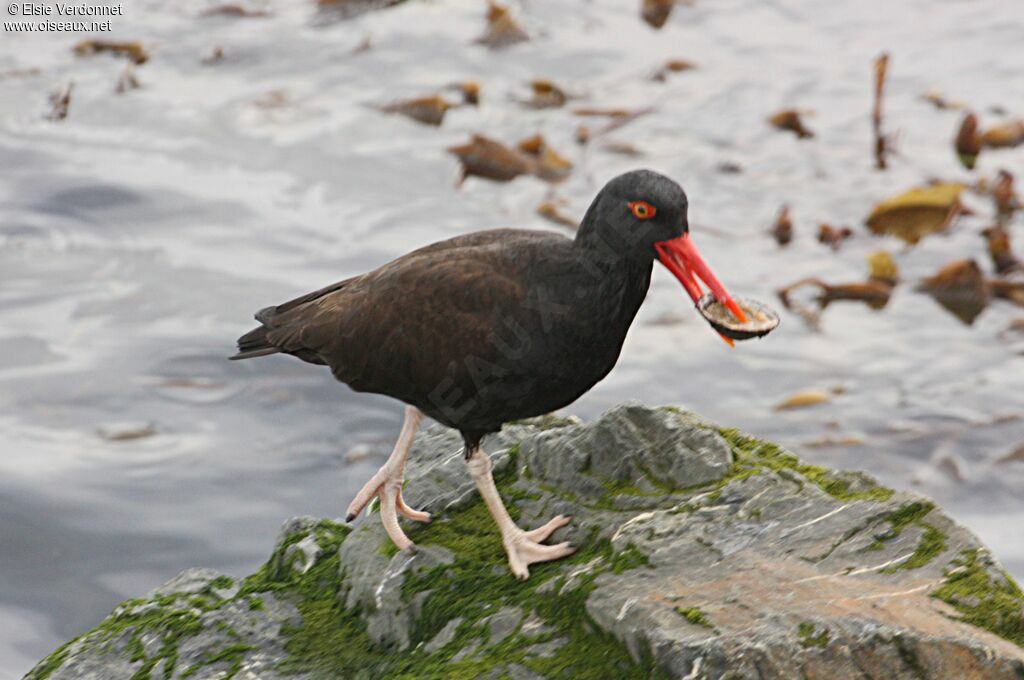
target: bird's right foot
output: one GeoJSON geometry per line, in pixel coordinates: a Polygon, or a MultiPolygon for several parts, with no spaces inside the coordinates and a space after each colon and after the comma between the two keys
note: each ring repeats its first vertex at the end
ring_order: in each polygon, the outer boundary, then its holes
{"type": "Polygon", "coordinates": [[[513,525],[509,528],[502,528],[503,542],[508,558],[511,570],[517,579],[524,580],[529,579],[529,566],[532,564],[560,559],[574,553],[576,549],[567,542],[554,545],[542,544],[556,530],[566,525],[571,521],[571,517],[557,516],[539,528],[525,531],[513,525]]]}
{"type": "Polygon", "coordinates": [[[398,522],[398,514],[413,521],[429,522],[431,517],[429,513],[413,509],[407,506],[402,497],[403,475],[385,464],[362,488],[350,504],[346,514],[346,522],[351,522],[360,514],[374,497],[379,499],[381,521],[389,537],[399,550],[408,554],[415,553],[415,546],[402,530],[398,522]]]}

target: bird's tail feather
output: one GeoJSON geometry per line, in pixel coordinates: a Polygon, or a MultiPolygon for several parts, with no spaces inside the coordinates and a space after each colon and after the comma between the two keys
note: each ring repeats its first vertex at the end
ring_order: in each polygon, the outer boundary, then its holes
{"type": "Polygon", "coordinates": [[[232,360],[238,360],[264,356],[277,353],[281,350],[272,345],[267,336],[268,328],[261,326],[250,331],[239,338],[237,342],[239,352],[229,358],[232,360]]]}

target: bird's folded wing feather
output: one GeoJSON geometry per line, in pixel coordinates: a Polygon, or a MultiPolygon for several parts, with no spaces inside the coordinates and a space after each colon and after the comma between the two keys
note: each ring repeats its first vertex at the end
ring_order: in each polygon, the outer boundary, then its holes
{"type": "Polygon", "coordinates": [[[409,254],[367,274],[343,281],[261,313],[270,343],[288,353],[313,352],[325,361],[339,379],[359,390],[395,394],[395,390],[428,391],[460,368],[454,364],[468,360],[486,363],[495,361],[494,325],[503,319],[515,318],[520,313],[526,285],[517,274],[518,265],[505,249],[494,247],[487,241],[438,249],[437,244],[409,254]]]}

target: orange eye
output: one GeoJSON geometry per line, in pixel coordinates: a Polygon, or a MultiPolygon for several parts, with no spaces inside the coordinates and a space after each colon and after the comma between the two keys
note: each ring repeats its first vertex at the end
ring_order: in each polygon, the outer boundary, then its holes
{"type": "Polygon", "coordinates": [[[632,213],[637,219],[644,220],[650,219],[654,217],[656,213],[655,207],[644,201],[633,201],[628,203],[632,213]]]}

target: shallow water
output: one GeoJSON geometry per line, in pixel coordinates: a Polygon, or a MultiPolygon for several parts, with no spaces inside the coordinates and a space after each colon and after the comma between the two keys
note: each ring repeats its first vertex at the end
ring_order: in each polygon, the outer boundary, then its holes
{"type": "MultiPolygon", "coordinates": [[[[125,62],[109,57],[75,58],[70,48],[82,35],[5,33],[0,44],[0,70],[38,68],[38,75],[0,79],[0,678],[17,677],[60,642],[93,626],[122,598],[139,594],[193,565],[246,574],[266,556],[280,522],[298,514],[338,516],[389,448],[402,416],[397,402],[350,392],[322,369],[282,357],[239,363],[224,361],[257,309],[372,267],[419,245],[475,229],[508,226],[554,229],[533,211],[553,191],[579,217],[602,182],[631,167],[650,166],[679,179],[690,195],[695,238],[727,286],[744,295],[773,301],[774,289],[807,275],[838,282],[863,279],[865,254],[887,247],[910,283],[958,257],[975,256],[990,269],[978,231],[990,221],[988,203],[976,198],[979,214],[907,251],[898,241],[869,236],[861,223],[876,201],[933,177],[968,179],[949,146],[961,113],[936,110],[918,98],[929,87],[973,104],[988,123],[993,104],[1024,115],[1024,4],[999,0],[833,3],[724,0],[679,7],[663,31],[642,24],[634,2],[527,3],[515,9],[534,40],[497,53],[471,43],[484,26],[479,2],[408,2],[341,23],[324,22],[307,3],[272,3],[267,19],[198,18],[206,3],[128,3],[109,37],[142,40],[153,57],[136,71],[143,88],[118,96],[112,91],[125,62]],[[456,163],[444,150],[478,131],[509,143],[539,131],[577,167],[555,190],[532,177],[498,185],[473,179],[456,189],[456,163]],[[533,77],[551,77],[595,106],[657,108],[609,137],[647,151],[643,159],[628,158],[571,141],[578,119],[564,110],[530,111],[510,100],[533,77]],[[482,106],[452,110],[439,130],[376,112],[368,105],[432,92],[465,77],[482,82],[482,106]],[[872,59],[883,49],[892,53],[885,117],[901,151],[885,174],[873,170],[869,119],[872,59]],[[766,126],[765,116],[791,106],[813,110],[814,140],[802,141],[766,126]],[[764,233],[782,202],[792,204],[798,239],[783,251],[764,233]],[[855,226],[856,236],[836,255],[813,239],[818,221],[855,226]],[[58,124],[45,120],[48,93],[74,79],[69,118],[58,124]],[[647,76],[669,57],[696,61],[700,68],[655,84],[647,76]],[[210,67],[200,60],[219,45],[226,58],[210,67]],[[723,160],[741,164],[741,175],[716,171],[723,160]],[[367,35],[373,49],[352,54],[367,35]]],[[[678,283],[660,269],[615,372],[567,411],[591,418],[621,400],[684,404],[715,420],[780,441],[816,463],[867,469],[888,484],[928,493],[985,540],[1014,575],[1024,578],[1024,463],[996,464],[996,459],[1024,443],[1024,339],[1000,333],[1023,310],[998,302],[968,328],[904,282],[882,313],[842,302],[827,309],[819,334],[788,312],[770,337],[727,349],[692,310],[678,283]],[[829,404],[777,414],[774,404],[805,388],[841,391],[829,404]],[[956,461],[963,481],[944,472],[943,459],[956,461]],[[820,445],[852,436],[863,445],[820,445]]],[[[992,176],[1000,166],[1024,176],[1024,150],[983,154],[977,173],[992,176]]],[[[1012,229],[1022,253],[1020,217],[1012,229]]]]}

